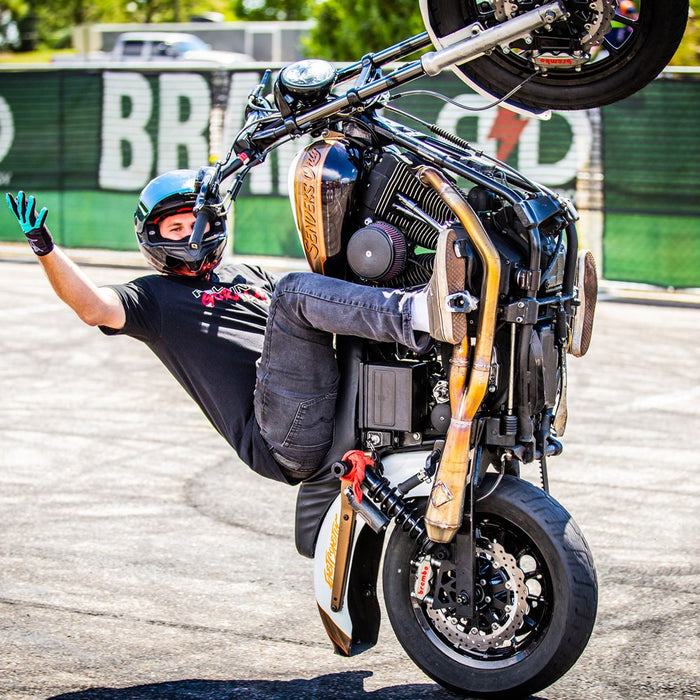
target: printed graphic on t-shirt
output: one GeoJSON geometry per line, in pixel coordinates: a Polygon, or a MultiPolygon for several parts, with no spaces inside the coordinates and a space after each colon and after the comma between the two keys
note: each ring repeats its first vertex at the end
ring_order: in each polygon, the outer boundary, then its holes
{"type": "Polygon", "coordinates": [[[258,288],[244,284],[235,284],[229,287],[227,286],[214,286],[207,290],[193,290],[194,297],[200,300],[203,305],[212,308],[216,307],[217,305],[236,304],[242,301],[250,300],[254,299],[262,302],[267,303],[269,300],[265,292],[258,288]]]}

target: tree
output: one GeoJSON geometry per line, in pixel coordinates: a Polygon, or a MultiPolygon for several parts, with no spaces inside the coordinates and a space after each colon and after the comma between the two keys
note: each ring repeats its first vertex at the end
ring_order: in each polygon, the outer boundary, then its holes
{"type": "Polygon", "coordinates": [[[229,0],[134,0],[116,3],[112,0],[3,0],[0,9],[4,18],[9,11],[12,20],[19,26],[28,28],[22,34],[32,34],[31,41],[23,41],[22,50],[34,49],[36,44],[56,48],[70,46],[72,31],[76,26],[95,23],[146,22],[168,22],[187,21],[191,16],[208,11],[227,12],[231,16],[229,0]]]}
{"type": "Polygon", "coordinates": [[[312,32],[309,44],[309,51],[311,55],[333,61],[356,61],[366,53],[380,50],[424,31],[417,0],[384,0],[380,3],[375,0],[326,0],[315,6],[313,15],[317,23],[312,32]]]}
{"type": "Polygon", "coordinates": [[[671,62],[671,66],[696,66],[700,65],[700,0],[690,0],[690,9],[688,25],[682,42],[676,54],[671,62]]]}
{"type": "Polygon", "coordinates": [[[304,20],[309,17],[313,0],[279,0],[270,2],[269,0],[233,0],[232,6],[236,17],[243,20],[258,21],[270,21],[274,20],[281,21],[304,20]]]}

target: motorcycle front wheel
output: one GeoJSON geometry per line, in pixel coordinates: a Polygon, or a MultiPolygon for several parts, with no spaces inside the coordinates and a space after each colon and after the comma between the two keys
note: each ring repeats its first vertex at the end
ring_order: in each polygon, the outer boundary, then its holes
{"type": "MultiPolygon", "coordinates": [[[[428,552],[399,527],[395,527],[387,547],[383,572],[384,597],[389,619],[400,644],[421,670],[444,687],[463,695],[474,697],[523,697],[549,686],[567,672],[583,652],[594,626],[597,604],[597,582],[591,554],[583,535],[566,510],[545,492],[515,477],[506,476],[493,492],[477,503],[475,539],[475,616],[470,620],[458,618],[450,602],[455,600],[454,570],[443,561],[454,562],[454,546],[460,546],[460,533],[447,548],[428,552]]],[[[488,493],[495,483],[492,476],[486,478],[480,493],[488,493]]]]}
{"type": "MultiPolygon", "coordinates": [[[[611,0],[593,0],[589,4],[562,0],[570,18],[555,25],[551,33],[542,30],[534,34],[534,43],[495,48],[490,54],[455,68],[455,72],[472,87],[500,99],[524,82],[509,102],[516,105],[541,109],[572,110],[595,108],[618,101],[635,93],[654,79],[669,63],[681,41],[688,21],[688,0],[635,0],[634,14],[629,15],[620,10],[620,4],[611,0]],[[597,28],[600,36],[592,40],[597,28]]],[[[542,3],[499,1],[484,4],[476,0],[421,0],[421,7],[426,27],[436,41],[477,21],[491,26],[542,3]],[[491,13],[483,14],[483,6],[499,8],[501,19],[494,19],[491,13]]]]}

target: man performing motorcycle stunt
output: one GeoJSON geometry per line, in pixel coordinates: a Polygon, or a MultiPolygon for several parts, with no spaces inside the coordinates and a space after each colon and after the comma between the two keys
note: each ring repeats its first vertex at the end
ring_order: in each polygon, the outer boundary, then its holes
{"type": "Polygon", "coordinates": [[[432,337],[452,343],[460,342],[467,331],[464,313],[452,313],[447,304],[448,296],[464,288],[464,261],[455,255],[453,231],[445,231],[441,238],[433,277],[421,294],[366,287],[311,273],[292,273],[278,280],[257,267],[229,264],[218,266],[225,250],[227,233],[224,213],[210,224],[201,245],[194,251],[187,245],[196,219],[192,211],[199,188],[196,171],[180,170],[157,176],[142,190],[135,215],[136,236],[144,257],[159,273],[111,287],[97,287],[54,243],[46,224],[47,208],[37,215],[33,196],[7,194],[8,203],[58,296],[87,324],[97,326],[107,335],[126,334],[146,343],[200,407],[212,424],[254,471],[274,479],[294,484],[318,471],[331,443],[338,382],[333,333],[399,343],[415,351],[425,350],[432,337]]]}
{"type": "MultiPolygon", "coordinates": [[[[591,551],[571,515],[548,493],[548,461],[562,453],[567,419],[568,355],[584,356],[591,338],[597,276],[592,255],[580,247],[573,203],[450,131],[395,106],[398,87],[451,68],[468,84],[517,110],[582,109],[617,101],[646,85],[666,64],[684,29],[687,0],[640,4],[636,21],[619,15],[617,0],[487,3],[457,0],[421,0],[426,31],[340,69],[325,61],[303,60],[284,67],[271,83],[269,70],[247,98],[244,123],[225,156],[212,169],[176,171],[154,178],[140,194],[134,228],[142,254],[159,273],[109,287],[97,287],[54,244],[46,225],[47,209],[37,214],[33,197],[8,195],[8,203],[59,297],[87,323],[146,342],[246,463],[264,476],[299,485],[294,531],[297,551],[314,559],[314,591],[325,630],[339,654],[354,655],[377,644],[381,615],[376,586],[380,569],[386,612],[401,647],[429,677],[464,696],[497,698],[529,696],[561,678],[583,653],[596,620],[597,582],[591,551]],[[236,200],[249,173],[278,148],[307,137],[290,170],[290,201],[311,273],[293,273],[277,280],[258,268],[220,264],[226,240],[225,210],[236,200]],[[617,48],[605,39],[614,20],[630,28],[629,37],[617,48]],[[539,471],[539,486],[520,472],[530,463],[539,471]],[[594,61],[590,51],[600,44],[607,51],[594,61]],[[433,45],[416,60],[405,60],[433,45]]],[[[459,108],[457,101],[431,91],[433,98],[459,108]]]]}

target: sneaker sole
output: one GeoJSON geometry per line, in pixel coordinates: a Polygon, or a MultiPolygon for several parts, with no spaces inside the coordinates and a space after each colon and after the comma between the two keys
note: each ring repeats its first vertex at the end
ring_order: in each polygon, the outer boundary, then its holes
{"type": "Polygon", "coordinates": [[[453,312],[448,309],[444,301],[447,296],[464,289],[464,262],[455,255],[454,248],[456,234],[450,230],[446,236],[439,237],[436,255],[437,277],[437,292],[439,303],[438,308],[443,329],[451,329],[451,337],[447,340],[453,344],[460,343],[466,335],[466,314],[453,312]],[[445,260],[444,265],[439,263],[440,260],[445,260]]]}
{"type": "Polygon", "coordinates": [[[580,357],[586,354],[591,342],[598,287],[596,265],[594,257],[590,250],[581,250],[578,255],[575,283],[579,290],[579,296],[580,304],[576,311],[573,322],[571,342],[569,352],[575,356],[580,357]]]}

